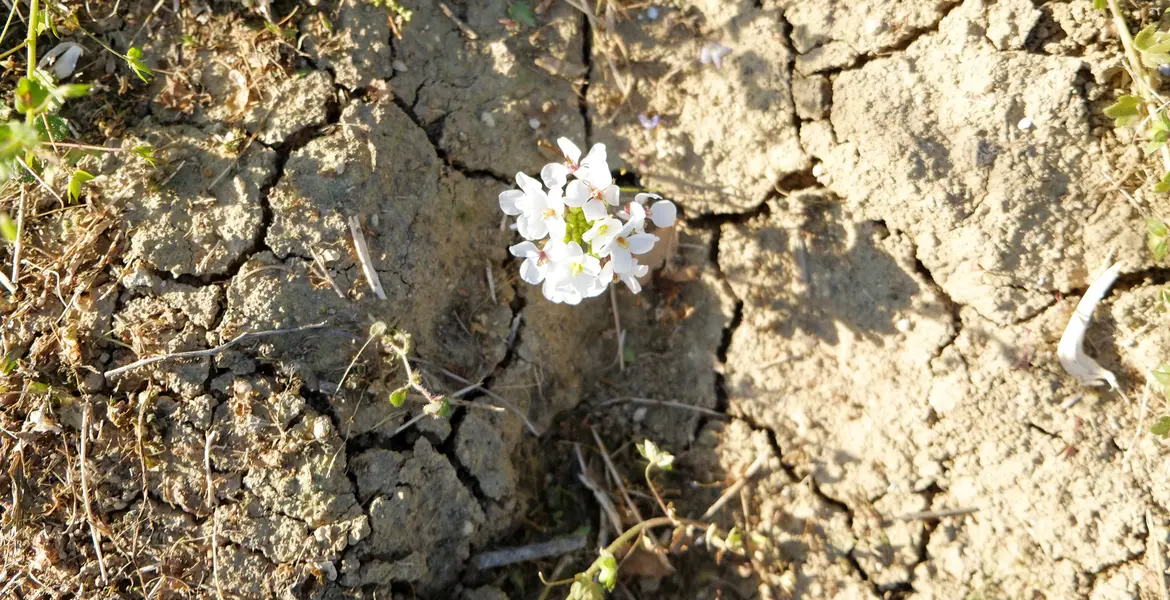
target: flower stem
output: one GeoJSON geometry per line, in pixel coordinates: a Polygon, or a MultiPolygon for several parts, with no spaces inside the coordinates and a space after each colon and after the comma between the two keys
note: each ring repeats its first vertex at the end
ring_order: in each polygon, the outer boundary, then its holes
{"type": "Polygon", "coordinates": [[[35,73],[36,67],[36,50],[37,24],[39,13],[39,0],[29,0],[30,10],[26,42],[28,47],[28,54],[27,77],[32,78],[35,73]]]}

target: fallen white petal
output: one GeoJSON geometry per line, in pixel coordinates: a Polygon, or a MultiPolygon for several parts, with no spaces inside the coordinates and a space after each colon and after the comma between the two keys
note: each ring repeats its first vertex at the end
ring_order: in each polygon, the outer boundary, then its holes
{"type": "Polygon", "coordinates": [[[1077,306],[1059,342],[1057,353],[1060,362],[1065,371],[1077,379],[1084,386],[1098,386],[1103,381],[1108,383],[1111,389],[1118,389],[1118,382],[1113,373],[1101,366],[1084,352],[1083,345],[1084,338],[1097,304],[1102,300],[1118,277],[1120,270],[1120,263],[1115,263],[1098,276],[1089,287],[1077,306]]]}

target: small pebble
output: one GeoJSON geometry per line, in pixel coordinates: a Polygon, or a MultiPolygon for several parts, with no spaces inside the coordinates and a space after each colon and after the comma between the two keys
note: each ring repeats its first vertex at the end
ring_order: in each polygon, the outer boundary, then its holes
{"type": "Polygon", "coordinates": [[[1170,63],[1166,64],[1162,64],[1158,66],[1158,72],[1161,76],[1166,77],[1170,77],[1170,63]]]}
{"type": "Polygon", "coordinates": [[[885,29],[885,24],[879,19],[868,19],[865,23],[865,30],[867,34],[872,35],[879,33],[885,29]]]}
{"type": "Polygon", "coordinates": [[[895,325],[896,329],[902,333],[906,333],[912,329],[912,322],[908,319],[904,318],[897,321],[895,325]]]}
{"type": "Polygon", "coordinates": [[[541,124],[540,120],[535,117],[529,119],[528,123],[531,129],[536,130],[540,128],[541,124]]]}
{"type": "Polygon", "coordinates": [[[313,429],[314,437],[319,441],[323,441],[328,437],[330,422],[328,417],[322,415],[316,418],[313,423],[313,429]]]}
{"type": "Polygon", "coordinates": [[[656,20],[659,15],[659,9],[655,6],[651,6],[647,9],[646,14],[647,18],[651,20],[656,20]]]}
{"type": "Polygon", "coordinates": [[[1026,117],[1021,119],[1018,124],[1018,128],[1022,130],[1026,130],[1032,128],[1034,124],[1032,120],[1026,117]]]}
{"type": "Polygon", "coordinates": [[[633,417],[633,421],[637,423],[641,423],[645,418],[647,414],[647,407],[638,407],[634,412],[633,417]]]}
{"type": "Polygon", "coordinates": [[[405,72],[408,70],[406,65],[403,61],[399,60],[394,60],[392,64],[393,69],[398,72],[405,72]]]}
{"type": "Polygon", "coordinates": [[[825,168],[822,163],[818,163],[812,168],[812,173],[815,178],[819,178],[823,176],[826,172],[825,168]]]}

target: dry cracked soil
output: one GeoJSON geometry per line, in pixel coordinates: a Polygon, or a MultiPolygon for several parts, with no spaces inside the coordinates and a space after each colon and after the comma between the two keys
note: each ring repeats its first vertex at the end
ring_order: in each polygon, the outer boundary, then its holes
{"type": "MultiPolygon", "coordinates": [[[[4,302],[4,381],[0,405],[0,598],[479,599],[563,598],[569,588],[544,591],[536,572],[562,578],[587,568],[602,539],[660,511],[650,492],[661,493],[681,516],[698,517],[732,483],[738,487],[711,520],[743,531],[744,548],[718,550],[700,534],[684,542],[665,534],[624,563],[614,598],[1165,599],[1170,490],[1166,443],[1147,430],[1170,407],[1144,375],[1170,357],[1165,291],[1170,275],[1146,250],[1143,217],[1170,214],[1167,196],[1150,192],[1149,165],[1131,134],[1100,114],[1128,86],[1116,28],[1089,0],[686,0],[663,2],[353,0],[241,4],[125,1],[77,8],[93,37],[58,32],[88,47],[77,78],[98,81],[116,107],[87,106],[71,117],[96,143],[120,150],[151,143],[156,165],[117,150],[82,159],[96,176],[82,203],[62,208],[37,186],[29,187],[21,291],[4,302]],[[496,196],[551,159],[558,136],[607,145],[621,184],[673,198],[682,215],[641,294],[554,306],[518,277],[496,196]],[[1088,330],[1088,351],[1122,380],[1120,392],[1081,387],[1056,361],[1056,345],[1081,295],[1110,256],[1122,263],[1122,275],[1088,330]],[[447,418],[426,416],[417,397],[396,409],[388,400],[405,376],[392,347],[366,336],[376,321],[413,335],[412,361],[426,388],[458,398],[447,418]],[[485,553],[584,535],[583,550],[480,569],[485,553]],[[123,50],[137,40],[157,75],[146,85],[103,56],[96,39],[123,50]],[[648,488],[634,444],[648,438],[676,454],[677,465],[648,488]],[[274,331],[216,352],[109,372],[147,357],[214,348],[244,333],[274,331]],[[353,231],[363,236],[374,272],[363,270],[353,231]],[[698,60],[712,43],[728,50],[717,65],[698,60]]],[[[1133,21],[1158,20],[1157,3],[1132,2],[1133,21]]]]}

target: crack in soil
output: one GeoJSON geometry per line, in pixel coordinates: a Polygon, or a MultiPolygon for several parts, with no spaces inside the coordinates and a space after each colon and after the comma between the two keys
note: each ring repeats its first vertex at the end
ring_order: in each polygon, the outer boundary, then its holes
{"type": "MultiPolygon", "coordinates": [[[[908,35],[891,44],[878,48],[874,51],[857,56],[850,64],[839,67],[830,68],[803,74],[808,76],[821,75],[832,77],[844,72],[863,68],[870,62],[877,59],[887,58],[894,54],[906,51],[913,43],[926,36],[938,32],[942,22],[950,16],[952,12],[962,6],[962,0],[951,0],[941,8],[945,13],[935,22],[927,26],[909,30],[908,35]]],[[[819,44],[810,49],[810,51],[823,47],[824,44],[819,44]]],[[[787,16],[783,14],[782,22],[789,23],[787,16]]]]}

